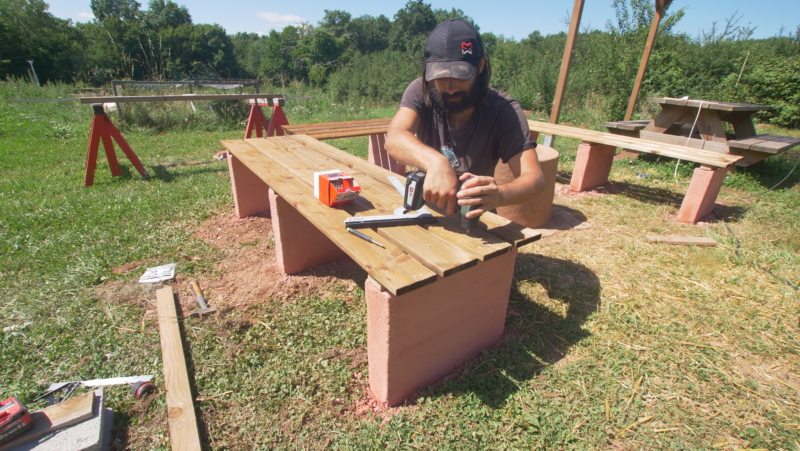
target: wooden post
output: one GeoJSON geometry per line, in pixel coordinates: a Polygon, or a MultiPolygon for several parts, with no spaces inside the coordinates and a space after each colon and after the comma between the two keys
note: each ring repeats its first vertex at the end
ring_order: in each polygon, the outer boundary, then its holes
{"type": "Polygon", "coordinates": [[[664,12],[673,0],[655,0],[655,9],[656,9],[644,50],[629,103],[624,119],[626,122],[631,119],[636,103],[652,50],[652,47],[656,37],[658,28],[664,12]]]}
{"type": "MultiPolygon", "coordinates": [[[[571,21],[563,56],[554,100],[553,108],[551,112],[550,123],[558,123],[560,113],[573,55],[575,43],[579,28],[584,4],[584,0],[575,0],[573,8],[571,21]]],[[[545,137],[544,145],[552,148],[554,141],[554,135],[549,135],[545,137]]]]}

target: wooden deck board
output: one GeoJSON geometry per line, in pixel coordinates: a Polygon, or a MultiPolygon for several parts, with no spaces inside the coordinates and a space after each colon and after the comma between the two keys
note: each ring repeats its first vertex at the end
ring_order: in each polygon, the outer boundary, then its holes
{"type": "MultiPolygon", "coordinates": [[[[404,227],[384,227],[377,229],[378,233],[438,275],[443,277],[475,265],[478,259],[472,255],[464,252],[457,246],[447,242],[417,226],[406,226],[404,227]],[[431,252],[424,252],[419,249],[429,250],[431,252]]],[[[346,170],[339,167],[328,167],[323,165],[336,165],[340,163],[309,147],[300,152],[290,150],[281,143],[294,140],[280,139],[250,140],[250,144],[261,152],[266,154],[307,184],[309,188],[313,186],[313,173],[321,168],[346,170]]],[[[361,203],[368,202],[371,209],[370,214],[391,214],[394,206],[386,195],[387,189],[380,187],[376,189],[369,183],[369,179],[364,179],[364,183],[359,182],[362,173],[350,173],[363,188],[360,197],[361,203]]],[[[340,209],[351,214],[362,208],[357,204],[349,206],[344,206],[340,209]]],[[[398,201],[403,200],[392,187],[398,201]]],[[[345,231],[343,221],[338,226],[341,230],[345,231]]],[[[316,202],[328,210],[320,201],[316,202]]],[[[325,209],[320,214],[328,214],[325,209]]]]}
{"type": "Polygon", "coordinates": [[[589,142],[608,145],[674,158],[705,164],[716,167],[727,167],[741,159],[741,156],[732,155],[697,149],[688,149],[684,147],[671,144],[657,142],[619,135],[574,127],[529,120],[529,126],[531,130],[543,133],[579,139],[589,142]]]}
{"type": "MultiPolygon", "coordinates": [[[[348,233],[343,226],[344,220],[352,215],[344,210],[329,208],[311,195],[302,193],[308,192],[307,183],[277,165],[269,163],[258,150],[243,140],[221,141],[225,147],[237,158],[298,210],[323,233],[335,242],[360,266],[386,289],[395,295],[400,295],[434,282],[437,278],[435,273],[390,243],[384,243],[386,250],[376,246],[348,233]]],[[[268,141],[263,138],[257,141],[268,141]]]]}

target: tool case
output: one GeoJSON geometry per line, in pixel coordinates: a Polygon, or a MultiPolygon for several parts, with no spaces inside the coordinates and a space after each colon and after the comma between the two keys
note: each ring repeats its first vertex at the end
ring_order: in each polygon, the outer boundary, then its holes
{"type": "Polygon", "coordinates": [[[31,418],[24,404],[20,402],[17,398],[8,398],[0,404],[0,444],[4,443],[26,431],[32,426],[31,418]]]}

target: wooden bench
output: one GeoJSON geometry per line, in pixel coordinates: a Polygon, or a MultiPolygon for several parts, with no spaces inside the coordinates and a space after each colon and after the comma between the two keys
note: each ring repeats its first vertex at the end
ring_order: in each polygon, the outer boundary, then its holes
{"type": "Polygon", "coordinates": [[[418,388],[434,382],[499,339],[503,331],[517,248],[540,237],[539,233],[490,213],[482,215],[480,228],[468,235],[457,225],[459,219],[433,211],[440,221],[430,226],[385,227],[361,230],[386,247],[382,248],[347,233],[343,223],[347,217],[392,214],[395,208],[402,205],[402,197],[386,177],[397,175],[304,134],[258,139],[223,141],[230,154],[228,160],[236,210],[240,218],[270,210],[278,265],[285,274],[295,274],[311,267],[349,256],[369,274],[365,287],[367,307],[368,351],[370,387],[378,400],[394,405],[401,402],[418,388]],[[313,172],[337,168],[351,174],[363,189],[355,204],[330,209],[313,196],[313,172]]]}
{"type": "Polygon", "coordinates": [[[531,131],[579,139],[585,141],[579,146],[570,186],[570,190],[583,191],[606,184],[616,151],[616,147],[699,163],[700,167],[696,168],[676,220],[680,222],[694,223],[711,212],[715,201],[723,182],[728,167],[742,159],[742,156],[726,154],[702,149],[689,148],[672,144],[561,125],[528,120],[531,131]]]}
{"type": "Polygon", "coordinates": [[[369,136],[368,161],[398,174],[405,175],[406,168],[389,155],[385,147],[385,136],[392,118],[387,119],[378,119],[321,123],[298,124],[292,125],[284,125],[283,130],[288,135],[306,135],[319,140],[347,138],[365,136],[369,136]]]}

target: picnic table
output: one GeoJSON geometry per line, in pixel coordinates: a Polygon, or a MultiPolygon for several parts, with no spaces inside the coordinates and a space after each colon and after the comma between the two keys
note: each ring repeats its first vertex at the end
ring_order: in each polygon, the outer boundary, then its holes
{"type": "Polygon", "coordinates": [[[757,134],[752,118],[756,112],[771,110],[770,106],[681,98],[647,98],[651,102],[661,104],[662,110],[652,121],[623,121],[603,123],[612,133],[683,146],[690,148],[743,156],[735,165],[741,167],[746,167],[762,161],[770,156],[783,152],[799,144],[800,139],[768,134],[757,134]],[[732,129],[733,133],[726,132],[725,123],[732,129]]]}
{"type": "Polygon", "coordinates": [[[362,231],[386,247],[380,247],[348,233],[344,226],[344,219],[354,216],[390,215],[404,201],[388,178],[396,174],[306,135],[287,135],[282,137],[221,141],[229,153],[228,161],[237,216],[244,217],[267,211],[271,211],[277,263],[285,274],[294,274],[319,265],[349,256],[366,271],[365,295],[367,304],[368,354],[370,387],[379,400],[393,405],[401,402],[418,388],[436,381],[465,361],[500,339],[503,331],[517,248],[541,237],[540,233],[490,213],[481,216],[479,229],[467,234],[459,226],[458,217],[443,215],[429,204],[428,208],[438,219],[438,223],[425,226],[381,227],[362,231]],[[313,173],[330,169],[342,170],[353,176],[361,187],[361,194],[353,204],[331,209],[313,196],[313,173]]]}

